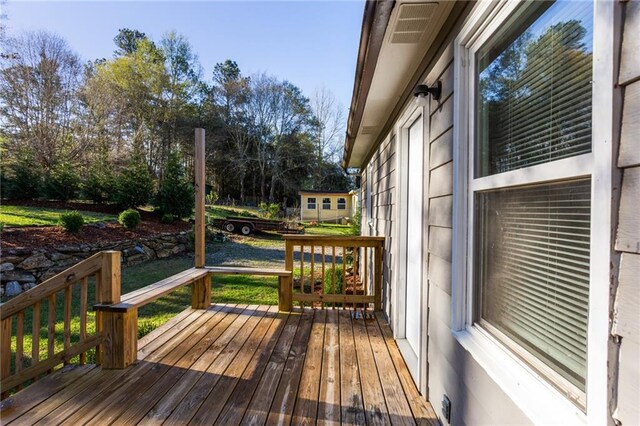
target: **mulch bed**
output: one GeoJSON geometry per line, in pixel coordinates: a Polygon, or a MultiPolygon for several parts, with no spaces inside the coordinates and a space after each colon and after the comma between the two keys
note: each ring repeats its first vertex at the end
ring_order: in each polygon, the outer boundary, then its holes
{"type": "MultiPolygon", "coordinates": [[[[55,226],[37,227],[3,228],[0,238],[0,245],[2,249],[26,248],[30,250],[49,249],[62,246],[70,246],[82,244],[113,243],[125,240],[143,238],[165,233],[174,233],[191,230],[192,225],[183,221],[177,221],[171,224],[160,223],[158,216],[150,212],[140,211],[142,221],[136,229],[129,230],[117,223],[106,222],[102,228],[94,224],[84,225],[80,232],[73,234],[66,232],[63,228],[55,226]]],[[[13,199],[10,204],[17,205],[88,211],[110,214],[118,214],[120,210],[116,206],[80,203],[33,200],[19,202],[13,199]]]]}

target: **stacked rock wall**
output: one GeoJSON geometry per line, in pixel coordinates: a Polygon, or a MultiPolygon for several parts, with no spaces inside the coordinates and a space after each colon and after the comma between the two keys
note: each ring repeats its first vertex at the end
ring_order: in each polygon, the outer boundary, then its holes
{"type": "Polygon", "coordinates": [[[189,239],[188,232],[181,232],[176,234],[163,234],[143,239],[91,245],[87,244],[68,246],[62,246],[47,250],[13,249],[4,249],[0,255],[0,296],[4,298],[10,298],[31,288],[98,252],[108,250],[122,251],[122,266],[129,266],[156,259],[166,258],[184,253],[193,250],[189,239]]]}

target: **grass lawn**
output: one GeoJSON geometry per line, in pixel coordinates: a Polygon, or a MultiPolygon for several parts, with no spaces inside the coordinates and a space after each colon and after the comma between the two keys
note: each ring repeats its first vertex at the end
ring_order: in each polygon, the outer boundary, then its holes
{"type": "MultiPolygon", "coordinates": [[[[25,206],[20,206],[0,205],[0,222],[2,222],[7,226],[23,227],[24,226],[54,226],[58,224],[59,216],[67,210],[45,208],[25,206]]],[[[80,211],[86,223],[117,220],[116,216],[107,214],[92,212],[80,211]]]]}
{"type": "Polygon", "coordinates": [[[256,208],[244,207],[231,207],[225,206],[207,205],[205,209],[207,218],[212,219],[224,219],[228,217],[234,216],[247,217],[260,217],[260,213],[256,208]]]}
{"type": "Polygon", "coordinates": [[[305,234],[309,235],[313,235],[344,236],[353,236],[353,228],[349,225],[332,224],[324,223],[319,223],[319,224],[312,226],[305,224],[305,234]]]}

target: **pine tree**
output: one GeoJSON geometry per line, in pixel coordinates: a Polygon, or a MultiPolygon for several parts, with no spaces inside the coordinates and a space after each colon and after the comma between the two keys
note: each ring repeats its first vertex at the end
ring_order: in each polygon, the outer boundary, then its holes
{"type": "Polygon", "coordinates": [[[194,194],[193,187],[187,177],[178,152],[172,152],[169,157],[166,166],[165,173],[160,185],[160,189],[157,196],[158,206],[163,214],[170,214],[176,217],[187,217],[191,215],[194,205],[194,194]]]}

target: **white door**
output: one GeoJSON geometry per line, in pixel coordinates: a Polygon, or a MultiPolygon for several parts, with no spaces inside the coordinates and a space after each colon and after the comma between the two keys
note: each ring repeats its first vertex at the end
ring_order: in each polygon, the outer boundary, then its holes
{"type": "Polygon", "coordinates": [[[408,160],[406,204],[407,208],[406,261],[405,333],[407,342],[418,360],[420,353],[421,317],[422,248],[422,223],[423,207],[422,203],[423,163],[423,127],[422,118],[418,118],[411,126],[408,133],[408,160]]]}

